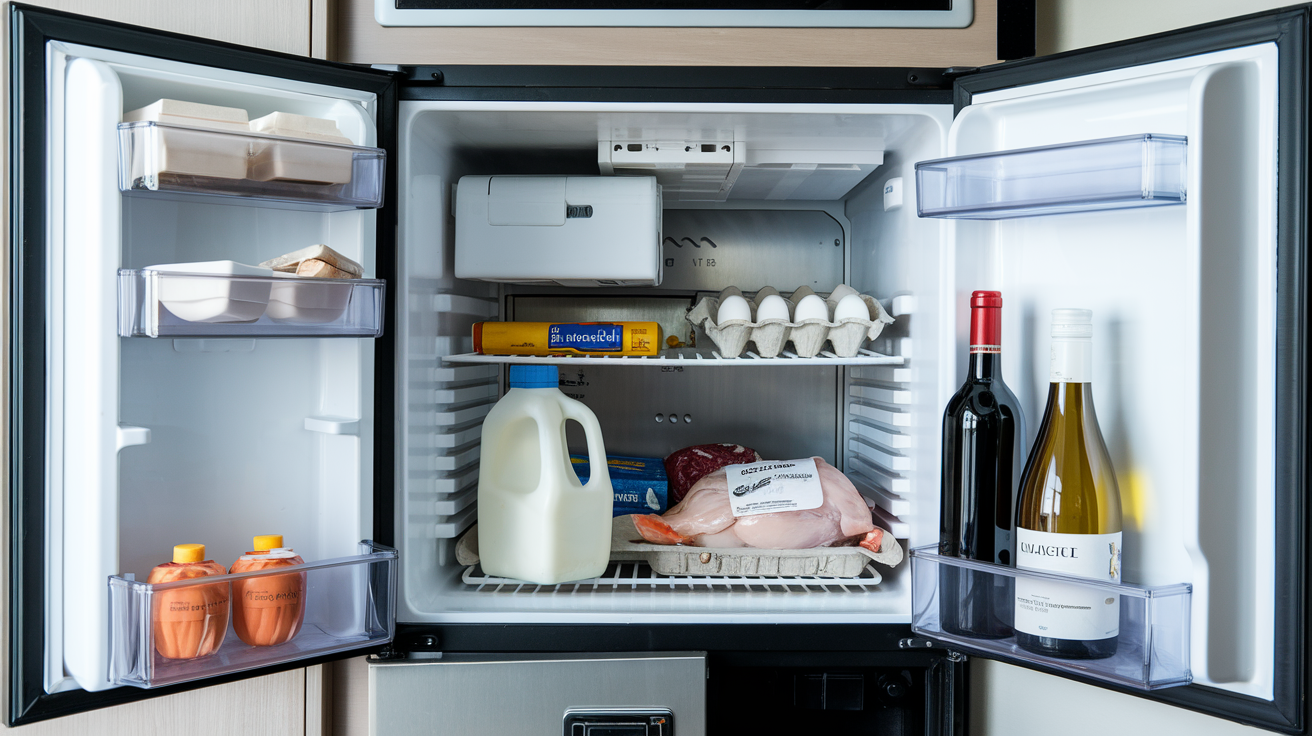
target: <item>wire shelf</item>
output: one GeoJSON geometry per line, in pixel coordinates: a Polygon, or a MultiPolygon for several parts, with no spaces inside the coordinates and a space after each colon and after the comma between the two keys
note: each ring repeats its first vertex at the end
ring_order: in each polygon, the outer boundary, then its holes
{"type": "Polygon", "coordinates": [[[783,577],[712,576],[667,576],[656,574],[646,562],[612,562],[602,576],[594,579],[549,585],[541,585],[513,579],[489,576],[483,572],[480,565],[466,566],[461,580],[478,592],[527,595],[538,594],[583,594],[631,591],[640,589],[681,590],[742,590],[821,593],[856,593],[868,591],[882,583],[882,576],[869,564],[858,577],[842,578],[807,576],[783,577]]]}
{"type": "Polygon", "coordinates": [[[823,351],[813,358],[804,358],[791,351],[785,351],[775,358],[764,358],[752,351],[746,351],[741,357],[725,358],[716,350],[701,350],[689,348],[665,349],[655,356],[596,356],[564,355],[550,356],[488,355],[473,353],[444,356],[443,360],[450,363],[581,365],[665,366],[673,365],[706,367],[719,366],[791,366],[854,365],[903,365],[905,360],[902,356],[889,356],[862,348],[856,357],[842,358],[830,351],[823,351]]]}

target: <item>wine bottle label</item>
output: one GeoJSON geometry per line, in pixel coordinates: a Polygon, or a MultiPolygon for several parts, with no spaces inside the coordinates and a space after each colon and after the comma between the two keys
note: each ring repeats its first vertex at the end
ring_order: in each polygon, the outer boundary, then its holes
{"type": "MultiPolygon", "coordinates": [[[[1119,595],[1103,590],[1017,576],[1015,583],[1015,630],[1036,636],[1074,640],[1099,640],[1117,636],[1119,632],[1119,595]]],[[[1102,534],[1065,534],[1044,532],[1020,528],[1017,532],[1017,567],[1116,583],[1120,583],[1121,532],[1102,534]]]]}
{"type": "Polygon", "coordinates": [[[813,458],[795,460],[767,461],[726,467],[731,509],[735,517],[787,511],[814,509],[823,505],[824,498],[817,467],[813,458]]]}

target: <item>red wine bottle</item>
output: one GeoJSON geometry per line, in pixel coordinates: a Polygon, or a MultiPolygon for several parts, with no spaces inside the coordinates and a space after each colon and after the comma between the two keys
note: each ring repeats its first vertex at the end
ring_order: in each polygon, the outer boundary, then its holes
{"type": "MultiPolygon", "coordinates": [[[[1014,525],[1018,482],[1024,459],[1024,417],[1018,400],[1001,378],[1001,292],[976,290],[971,297],[969,374],[959,391],[950,399],[944,412],[939,553],[1009,566],[1014,562],[1014,525]]],[[[1012,634],[1012,578],[943,565],[940,570],[940,623],[946,632],[973,638],[1004,638],[1012,634]]]]}

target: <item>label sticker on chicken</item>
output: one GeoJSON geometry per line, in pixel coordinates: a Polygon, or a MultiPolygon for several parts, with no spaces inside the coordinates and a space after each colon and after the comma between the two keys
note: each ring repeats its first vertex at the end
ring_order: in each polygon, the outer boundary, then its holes
{"type": "Polygon", "coordinates": [[[731,509],[735,517],[818,508],[823,504],[824,498],[818,470],[813,458],[795,460],[767,461],[726,467],[731,509]]]}

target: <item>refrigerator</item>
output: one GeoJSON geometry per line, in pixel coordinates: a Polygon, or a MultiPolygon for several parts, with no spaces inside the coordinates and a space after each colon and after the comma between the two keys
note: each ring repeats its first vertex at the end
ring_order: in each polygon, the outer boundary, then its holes
{"type": "MultiPolygon", "coordinates": [[[[1308,6],[1276,11],[1110,45],[978,69],[463,67],[366,68],[298,58],[16,5],[11,8],[11,246],[8,256],[10,724],[19,724],[367,653],[373,730],[402,734],[506,711],[512,733],[713,733],[867,727],[908,734],[957,734],[969,729],[967,660],[983,656],[1280,732],[1306,731],[1307,164],[1308,6]],[[895,320],[855,356],[723,356],[707,338],[649,359],[557,358],[563,389],[597,413],[609,453],[655,458],[700,443],[739,442],[770,458],[820,456],[850,477],[909,559],[850,578],[656,575],[639,563],[614,564],[598,580],[541,587],[493,578],[456,559],[456,542],[477,520],[480,422],[506,389],[509,363],[541,360],[472,354],[471,325],[482,320],[564,320],[655,314],[689,337],[683,311],[725,288],[831,291],[842,283],[875,297],[895,320]],[[977,288],[1004,292],[1003,370],[1036,431],[1044,394],[1051,308],[1094,310],[1094,392],[1125,506],[1121,653],[1098,663],[1028,657],[1009,643],[954,639],[939,627],[938,572],[959,562],[936,557],[942,409],[965,375],[969,295],[977,288]],[[454,186],[463,175],[653,174],[623,155],[637,146],[685,147],[686,157],[654,171],[664,186],[660,286],[575,288],[462,280],[454,276],[454,186]],[[215,653],[185,661],[160,656],[151,611],[181,587],[144,582],[177,542],[202,542],[221,565],[242,556],[251,535],[278,532],[302,558],[303,624],[292,640],[250,646],[230,630],[215,653]],[[319,284],[232,272],[204,277],[203,296],[232,301],[252,291],[269,306],[243,322],[186,321],[167,308],[196,285],[167,264],[222,261],[252,264],[321,242],[361,265],[364,279],[319,284]],[[160,99],[332,119],[347,143],[216,132],[123,117],[160,99]],[[237,149],[346,167],[334,184],[188,174],[160,151],[219,151],[237,149]],[[340,305],[328,320],[303,317],[330,290],[340,305]]],[[[226,578],[235,592],[268,573],[226,578]]]]}

